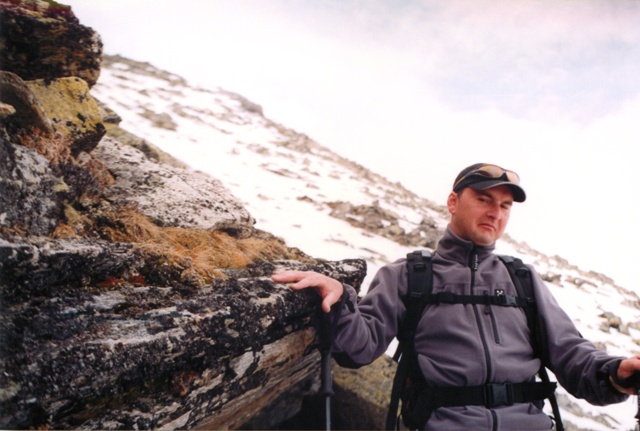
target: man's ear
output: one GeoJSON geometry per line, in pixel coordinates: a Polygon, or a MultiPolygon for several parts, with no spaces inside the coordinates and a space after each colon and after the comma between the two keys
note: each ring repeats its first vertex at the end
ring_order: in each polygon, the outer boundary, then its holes
{"type": "Polygon", "coordinates": [[[449,211],[451,215],[454,215],[457,209],[458,201],[459,201],[459,197],[457,193],[452,191],[449,195],[447,201],[447,206],[449,211]]]}

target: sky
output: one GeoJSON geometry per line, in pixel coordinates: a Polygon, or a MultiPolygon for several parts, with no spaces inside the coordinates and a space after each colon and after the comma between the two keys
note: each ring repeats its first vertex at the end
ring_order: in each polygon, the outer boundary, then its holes
{"type": "Polygon", "coordinates": [[[628,0],[518,0],[386,0],[332,0],[66,0],[82,24],[93,28],[101,35],[105,54],[119,54],[176,73],[194,84],[233,91],[262,106],[266,117],[308,135],[320,144],[403,185],[421,196],[443,204],[460,169],[477,162],[494,163],[519,173],[528,201],[514,207],[507,233],[548,255],[558,254],[583,269],[602,272],[623,286],[640,292],[640,265],[635,264],[640,237],[636,171],[640,158],[637,148],[640,136],[640,2],[628,0]]]}

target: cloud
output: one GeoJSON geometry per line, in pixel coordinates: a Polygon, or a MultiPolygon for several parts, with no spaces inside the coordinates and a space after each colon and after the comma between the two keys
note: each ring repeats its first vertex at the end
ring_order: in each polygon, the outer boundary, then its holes
{"type": "Polygon", "coordinates": [[[507,1],[503,0],[407,1],[327,1],[309,2],[240,0],[236,1],[170,0],[125,2],[92,1],[92,7],[111,17],[110,28],[101,29],[108,52],[125,50],[139,60],[152,59],[156,64],[204,83],[224,87],[258,100],[272,100],[279,94],[297,93],[309,104],[326,105],[330,99],[362,100],[373,108],[372,93],[384,94],[386,89],[395,89],[410,100],[411,95],[433,97],[434,101],[455,110],[498,110],[514,117],[546,120],[559,118],[586,123],[604,115],[640,91],[640,48],[637,43],[640,38],[640,4],[636,2],[585,1],[507,1]],[[125,31],[111,31],[120,25],[125,31]]]}
{"type": "Polygon", "coordinates": [[[497,109],[515,117],[545,119],[562,117],[566,119],[587,122],[603,115],[640,91],[640,81],[631,77],[640,75],[640,49],[637,43],[640,37],[640,28],[636,24],[640,18],[640,4],[631,2],[583,2],[497,1],[485,2],[454,1],[445,4],[429,16],[418,14],[423,20],[403,29],[400,39],[406,40],[419,57],[428,57],[429,68],[422,71],[424,79],[436,92],[440,102],[459,110],[497,109]]]}

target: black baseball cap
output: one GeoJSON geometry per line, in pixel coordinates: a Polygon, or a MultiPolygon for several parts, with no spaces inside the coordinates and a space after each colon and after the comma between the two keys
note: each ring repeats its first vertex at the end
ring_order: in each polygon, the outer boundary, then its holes
{"type": "Polygon", "coordinates": [[[519,184],[520,180],[519,176],[514,172],[492,164],[482,163],[476,163],[462,170],[455,179],[453,186],[453,191],[458,192],[466,187],[470,187],[476,190],[483,190],[502,185],[508,186],[511,189],[515,202],[525,202],[526,195],[523,189],[519,184]]]}

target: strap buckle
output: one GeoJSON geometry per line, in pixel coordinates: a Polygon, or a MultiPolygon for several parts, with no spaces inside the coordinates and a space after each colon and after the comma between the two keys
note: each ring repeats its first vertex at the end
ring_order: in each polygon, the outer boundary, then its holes
{"type": "Polygon", "coordinates": [[[487,384],[484,386],[485,400],[485,407],[490,408],[500,406],[509,406],[514,404],[514,397],[512,384],[508,382],[498,384],[487,384]]]}
{"type": "Polygon", "coordinates": [[[513,307],[517,306],[517,301],[516,297],[504,294],[500,294],[502,295],[496,295],[496,298],[498,305],[505,306],[509,306],[513,307]]]}

